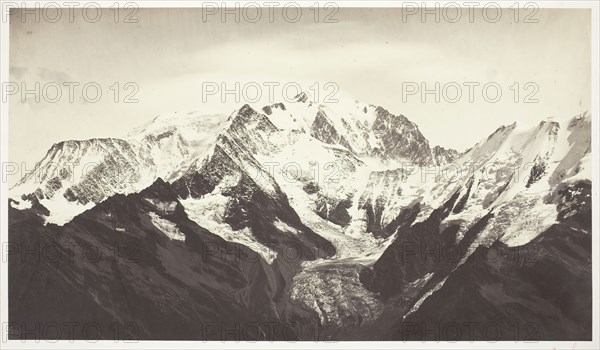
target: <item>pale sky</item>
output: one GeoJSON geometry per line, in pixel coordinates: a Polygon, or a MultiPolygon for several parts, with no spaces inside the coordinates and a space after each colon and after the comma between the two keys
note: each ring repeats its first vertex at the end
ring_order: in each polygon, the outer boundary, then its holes
{"type": "MultiPolygon", "coordinates": [[[[465,16],[455,24],[429,17],[424,23],[418,14],[403,21],[400,9],[340,9],[334,17],[339,23],[315,23],[314,13],[306,10],[298,23],[287,23],[277,11],[271,24],[266,12],[257,24],[229,17],[223,22],[217,14],[204,22],[200,9],[142,9],[135,16],[139,23],[115,23],[112,12],[105,11],[97,23],[85,22],[77,11],[72,24],[65,13],[57,24],[25,18],[24,24],[18,14],[12,16],[10,28],[10,81],[33,88],[34,82],[47,83],[77,82],[74,103],[68,101],[68,87],[63,86],[61,99],[55,103],[42,100],[37,104],[31,95],[24,104],[19,93],[10,97],[9,160],[27,163],[30,170],[53,143],[67,139],[83,139],[95,137],[124,137],[129,130],[161,113],[199,111],[229,113],[244,102],[236,103],[230,95],[224,105],[214,95],[202,102],[202,82],[224,82],[233,89],[233,82],[293,82],[307,84],[333,82],[356,100],[384,107],[395,114],[402,114],[414,121],[431,144],[464,150],[487,136],[501,125],[515,122],[532,124],[549,117],[568,118],[591,108],[591,15],[589,10],[540,10],[535,16],[539,23],[515,23],[513,14],[506,8],[498,22],[489,24],[476,10],[473,24],[465,16]],[[402,99],[402,86],[414,83],[433,89],[436,82],[462,85],[462,96],[455,104],[442,98],[437,104],[431,94],[423,104],[419,93],[402,99]],[[80,86],[94,81],[101,87],[103,95],[97,103],[84,102],[80,86]],[[502,88],[500,100],[494,104],[483,99],[481,86],[492,81],[502,88]],[[133,88],[122,90],[126,82],[134,82],[139,88],[135,96],[140,102],[127,104],[122,101],[133,88]],[[468,100],[468,82],[475,82],[473,103],[468,100]],[[119,102],[115,104],[113,91],[115,82],[120,83],[119,102]],[[524,98],[532,92],[538,103],[523,103],[524,98]],[[519,84],[519,102],[514,101],[515,82],[519,84]],[[524,89],[527,82],[536,84],[524,89]]],[[[448,90],[449,98],[454,98],[454,88],[448,90]]],[[[54,97],[55,91],[49,88],[48,96],[54,97]]],[[[493,88],[488,95],[494,97],[493,88]]]]}

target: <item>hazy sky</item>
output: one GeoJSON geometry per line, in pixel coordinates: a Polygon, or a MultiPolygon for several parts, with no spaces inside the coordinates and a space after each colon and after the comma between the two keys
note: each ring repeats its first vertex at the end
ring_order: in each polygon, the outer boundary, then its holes
{"type": "MultiPolygon", "coordinates": [[[[86,22],[77,10],[72,24],[66,12],[56,24],[26,16],[24,24],[19,13],[12,16],[10,27],[10,80],[33,89],[35,81],[47,86],[46,97],[55,98],[54,83],[75,82],[73,103],[68,100],[68,86],[61,85],[62,96],[56,104],[43,99],[38,103],[31,94],[23,104],[20,93],[12,96],[10,103],[10,160],[35,164],[53,143],[66,139],[82,139],[94,137],[124,137],[129,130],[161,113],[199,111],[229,113],[238,105],[230,95],[222,106],[217,95],[202,101],[202,84],[207,82],[226,83],[230,89],[237,80],[243,85],[250,81],[301,82],[305,84],[333,82],[356,100],[382,106],[396,114],[403,114],[416,123],[431,143],[463,150],[485,137],[499,126],[517,121],[531,123],[550,117],[566,118],[591,108],[590,10],[540,10],[534,17],[539,23],[515,23],[513,13],[506,9],[497,23],[486,22],[477,10],[471,24],[466,13],[455,24],[429,15],[424,22],[418,13],[404,19],[399,9],[343,9],[335,14],[336,23],[315,22],[314,13],[305,9],[298,23],[288,23],[277,9],[271,22],[265,9],[260,21],[251,24],[242,17],[239,24],[231,14],[223,22],[219,14],[203,19],[201,9],[142,9],[135,16],[139,23],[123,23],[123,14],[116,24],[113,12],[105,11],[97,23],[86,22]],[[424,104],[419,93],[403,98],[403,87],[425,84],[433,90],[437,81],[448,88],[438,104],[430,94],[424,104]],[[102,90],[102,97],[94,104],[82,99],[82,85],[94,81],[102,90]],[[495,104],[483,99],[482,85],[490,82],[501,88],[502,95],[495,104]],[[134,82],[139,89],[135,94],[138,103],[123,103],[125,96],[135,88],[123,89],[126,82],[134,82]],[[480,84],[473,87],[473,102],[469,102],[469,82],[480,84]],[[457,85],[461,87],[462,96],[453,104],[457,85]],[[538,103],[523,103],[531,92],[538,103]],[[118,103],[114,101],[115,82],[119,84],[118,103]],[[519,84],[518,102],[514,101],[515,82],[519,84]]],[[[494,99],[496,89],[490,88],[486,97],[494,99]]],[[[88,98],[94,98],[94,89],[89,89],[88,98]]],[[[321,17],[332,12],[321,11],[321,17]]]]}

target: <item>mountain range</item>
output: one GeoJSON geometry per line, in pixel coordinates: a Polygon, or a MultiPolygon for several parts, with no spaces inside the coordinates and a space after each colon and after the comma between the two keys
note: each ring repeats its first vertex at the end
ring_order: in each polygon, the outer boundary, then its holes
{"type": "Polygon", "coordinates": [[[294,101],[257,107],[246,104],[229,115],[205,115],[199,111],[160,115],[121,138],[70,140],[54,144],[32,170],[11,188],[9,203],[9,316],[13,338],[32,338],[27,325],[48,321],[60,325],[59,337],[89,338],[84,325],[93,322],[99,339],[202,340],[592,340],[591,209],[591,117],[587,112],[563,121],[545,120],[533,126],[504,125],[464,152],[431,145],[415,123],[382,107],[347,99],[324,105],[302,92],[294,101]],[[67,324],[77,324],[74,333],[67,324]]]}

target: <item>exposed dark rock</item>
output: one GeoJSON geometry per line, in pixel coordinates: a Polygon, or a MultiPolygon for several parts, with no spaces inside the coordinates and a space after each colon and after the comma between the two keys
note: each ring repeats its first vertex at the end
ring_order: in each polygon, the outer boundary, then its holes
{"type": "Polygon", "coordinates": [[[351,208],[352,204],[351,198],[344,199],[339,201],[325,198],[326,197],[319,196],[316,202],[317,204],[317,214],[324,219],[328,220],[338,225],[345,226],[350,222],[351,218],[347,210],[347,209],[351,208]]]}
{"type": "MultiPolygon", "coordinates": [[[[9,284],[11,339],[45,337],[29,330],[36,324],[83,325],[93,322],[99,334],[88,334],[80,327],[71,332],[62,328],[58,339],[88,339],[92,337],[100,339],[225,340],[295,340],[300,335],[293,332],[283,333],[286,328],[302,327],[313,322],[301,310],[289,309],[286,294],[295,266],[300,263],[278,259],[271,266],[245,246],[225,241],[190,220],[177,199],[177,194],[169,184],[160,180],[139,194],[113,196],[61,227],[50,224],[45,226],[36,212],[10,209],[9,237],[12,249],[9,255],[9,284]],[[173,212],[159,214],[161,218],[173,223],[185,236],[185,241],[171,240],[151,222],[149,214],[154,208],[147,198],[178,202],[173,212]],[[43,254],[52,246],[52,256],[43,254]]],[[[256,230],[260,217],[250,223],[256,230]]],[[[255,204],[266,212],[263,201],[255,204]]]]}
{"type": "Polygon", "coordinates": [[[425,300],[418,310],[396,325],[391,340],[430,340],[495,341],[502,340],[547,341],[555,340],[588,341],[592,338],[591,235],[560,225],[555,225],[526,245],[517,247],[508,247],[498,241],[488,248],[481,246],[460,266],[448,278],[442,288],[425,300]],[[444,330],[452,325],[459,327],[449,332],[444,330]]]}
{"type": "Polygon", "coordinates": [[[432,148],[433,161],[435,165],[442,166],[447,165],[452,163],[460,156],[459,152],[453,149],[448,149],[440,146],[436,146],[432,148]]]}
{"type": "Polygon", "coordinates": [[[528,188],[533,184],[540,180],[543,176],[544,175],[546,170],[546,166],[547,166],[545,161],[541,160],[541,158],[537,158],[535,163],[532,167],[530,173],[526,186],[528,188]]]}
{"type": "Polygon", "coordinates": [[[376,112],[376,118],[372,126],[373,131],[384,147],[374,153],[384,158],[392,159],[409,160],[419,165],[432,164],[432,156],[428,141],[421,133],[416,125],[402,115],[397,116],[390,113],[382,107],[377,107],[376,112]]]}
{"type": "Polygon", "coordinates": [[[464,195],[458,202],[454,208],[452,213],[460,213],[464,208],[470,195],[471,191],[474,182],[474,178],[472,175],[467,185],[467,191],[464,195]]]}
{"type": "Polygon", "coordinates": [[[342,136],[338,134],[338,132],[328,119],[326,115],[323,111],[319,111],[311,127],[311,136],[312,136],[321,141],[330,144],[338,144],[344,146],[349,150],[354,151],[348,141],[342,136]]]}
{"type": "Polygon", "coordinates": [[[307,183],[303,186],[303,189],[306,193],[311,194],[317,193],[320,189],[317,183],[312,181],[307,183]]]}
{"type": "Polygon", "coordinates": [[[373,265],[372,269],[364,269],[360,276],[361,280],[369,290],[380,293],[383,298],[388,298],[401,292],[407,284],[433,271],[455,265],[458,261],[445,259],[441,257],[442,248],[453,246],[459,226],[450,226],[440,232],[440,222],[449,215],[460,193],[456,191],[446,202],[443,206],[433,211],[427,220],[415,224],[409,227],[399,227],[397,237],[384,252],[378,261],[373,265]],[[429,252],[433,253],[428,257],[429,252]]]}

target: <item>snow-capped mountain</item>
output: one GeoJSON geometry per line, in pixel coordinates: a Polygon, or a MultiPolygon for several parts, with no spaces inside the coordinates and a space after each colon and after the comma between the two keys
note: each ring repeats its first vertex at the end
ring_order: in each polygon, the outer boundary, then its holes
{"type": "Polygon", "coordinates": [[[323,142],[342,146],[359,156],[376,157],[385,161],[409,161],[422,165],[441,162],[451,162],[457,155],[456,151],[443,149],[439,147],[431,149],[428,141],[419,130],[418,126],[402,115],[394,115],[382,107],[365,104],[347,98],[338,98],[336,103],[320,104],[313,102],[314,98],[305,92],[299,95],[297,99],[302,105],[294,104],[291,114],[307,116],[306,112],[296,113],[297,108],[307,108],[310,112],[305,120],[310,125],[310,134],[323,142]]]}
{"type": "MultiPolygon", "coordinates": [[[[389,336],[395,339],[422,339],[397,332],[403,323],[452,321],[461,320],[493,322],[497,319],[479,315],[478,307],[461,309],[461,305],[478,303],[493,316],[506,312],[502,295],[508,298],[526,298],[527,293],[545,295],[548,285],[534,277],[523,273],[523,261],[528,259],[535,267],[528,273],[544,273],[547,279],[557,281],[564,278],[586,280],[589,276],[589,246],[585,243],[591,235],[591,167],[591,116],[584,114],[563,122],[543,121],[533,127],[519,127],[517,123],[502,127],[457,159],[453,166],[462,170],[449,177],[442,172],[432,175],[441,177],[424,185],[428,195],[417,204],[413,225],[398,226],[397,238],[372,267],[361,271],[361,279],[370,291],[378,293],[393,303],[400,303],[402,317],[388,325],[389,336]],[[440,297],[430,299],[432,295],[458,295],[457,279],[471,285],[472,300],[463,299],[451,307],[443,307],[448,313],[438,318],[440,297]],[[494,276],[496,294],[489,294],[488,277],[484,275],[467,277],[460,275],[471,272],[473,264],[491,269],[502,267],[501,276],[494,276]],[[543,270],[569,259],[575,259],[580,266],[572,271],[569,266],[559,274],[551,276],[543,270]],[[530,277],[535,282],[524,290],[519,283],[527,284],[530,277]],[[493,261],[484,261],[480,254],[490,257],[497,253],[493,261]],[[415,294],[411,303],[398,300],[415,294]],[[542,259],[545,251],[551,251],[553,256],[542,259]],[[556,237],[564,233],[564,242],[556,237]]],[[[554,339],[558,333],[588,337],[587,318],[557,312],[558,322],[535,335],[545,339],[554,339]]],[[[564,307],[542,297],[536,306],[526,307],[531,322],[542,322],[544,310],[564,307]]],[[[565,290],[562,297],[588,299],[590,291],[565,290]]],[[[509,330],[514,323],[501,323],[502,339],[514,339],[509,330]]],[[[519,322],[523,321],[521,311],[511,310],[519,322]]]]}
{"type": "Polygon", "coordinates": [[[226,115],[199,115],[196,111],[180,116],[176,114],[156,117],[150,123],[132,131],[127,139],[108,139],[70,140],[54,144],[40,162],[11,189],[11,198],[18,202],[17,208],[28,208],[33,198],[51,211],[46,222],[63,225],[77,215],[117,193],[126,194],[138,192],[149,186],[158,178],[169,180],[179,174],[182,168],[209,149],[214,140],[213,136],[224,126],[226,115]]]}
{"type": "MultiPolygon", "coordinates": [[[[105,246],[112,234],[134,239],[144,253],[157,255],[127,269],[135,294],[147,283],[146,268],[161,276],[157,286],[171,290],[164,281],[175,280],[196,293],[190,296],[174,288],[165,302],[145,294],[152,309],[175,308],[170,318],[201,320],[176,306],[184,299],[211,315],[217,311],[205,295],[218,294],[216,305],[229,303],[245,317],[298,323],[305,328],[312,318],[326,329],[317,338],[343,337],[364,339],[375,333],[382,340],[403,338],[393,330],[408,319],[428,316],[437,293],[452,295],[458,281],[465,281],[465,264],[478,258],[474,254],[499,246],[508,249],[534,244],[545,238],[555,243],[557,230],[584,241],[592,229],[586,222],[591,203],[591,115],[584,114],[565,121],[547,120],[529,128],[516,124],[503,126],[464,153],[438,146],[432,147],[413,121],[383,108],[343,98],[336,103],[321,104],[306,92],[290,102],[261,106],[244,105],[230,115],[204,115],[198,112],[158,116],[123,139],[97,139],[56,143],[28,176],[11,189],[11,228],[35,240],[40,232],[76,237],[105,246]],[[207,254],[225,254],[225,260],[203,269],[181,270],[176,264],[201,260],[207,254]],[[453,259],[446,257],[422,260],[421,248],[434,249],[460,247],[453,259]],[[227,252],[243,246],[243,255],[257,254],[254,263],[227,260],[227,252]],[[247,271],[264,283],[259,285],[238,274],[247,271]],[[214,251],[201,245],[218,244],[214,251]],[[95,230],[103,237],[94,239],[95,230]]],[[[92,266],[84,272],[73,272],[69,266],[49,273],[74,277],[79,273],[104,276],[107,271],[92,266]]],[[[556,331],[587,335],[588,330],[580,321],[561,315],[578,325],[579,332],[556,323],[556,331]]],[[[123,313],[122,305],[104,300],[98,307],[108,314],[123,313]]],[[[512,270],[494,277],[501,283],[523,277],[512,270]]],[[[586,261],[586,245],[577,246],[574,260],[586,261]]],[[[74,297],[83,304],[95,302],[78,291],[74,297]]],[[[137,318],[151,335],[157,326],[137,318]]],[[[586,270],[565,271],[585,280],[586,270]]],[[[525,306],[520,316],[539,312],[525,306]]],[[[475,275],[468,282],[477,286],[482,277],[475,275]]],[[[84,277],[64,279],[65,286],[84,277]]],[[[51,296],[35,296],[51,304],[51,296]]],[[[31,265],[22,268],[33,274],[31,265]]],[[[546,262],[553,265],[563,257],[546,262]]],[[[487,306],[492,312],[501,306],[487,306]]],[[[554,243],[544,249],[556,250],[554,243]]],[[[450,307],[444,315],[453,315],[450,307]]]]}

